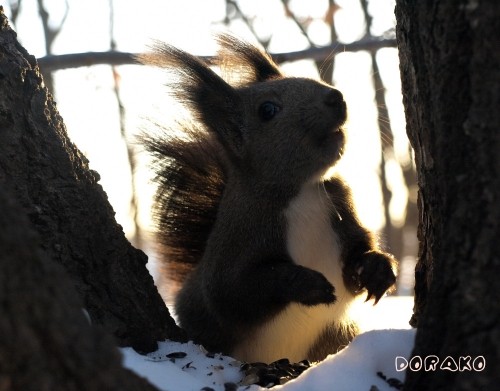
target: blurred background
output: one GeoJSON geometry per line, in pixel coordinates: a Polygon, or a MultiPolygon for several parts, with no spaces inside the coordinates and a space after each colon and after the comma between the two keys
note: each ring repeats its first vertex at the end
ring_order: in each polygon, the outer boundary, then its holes
{"type": "Polygon", "coordinates": [[[417,188],[411,147],[406,136],[395,35],[394,0],[142,0],[4,0],[2,4],[23,46],[40,61],[46,85],[53,94],[72,140],[89,159],[91,168],[99,172],[104,189],[129,240],[150,255],[154,275],[154,228],[150,212],[154,188],[147,158],[136,140],[137,134],[148,130],[154,122],[167,125],[180,115],[182,109],[168,96],[168,79],[163,72],[133,63],[131,54],[146,52],[154,40],[162,40],[197,55],[208,56],[215,54],[214,33],[226,31],[261,45],[272,54],[288,75],[320,78],[336,87],[344,94],[349,110],[347,128],[349,143],[338,169],[352,188],[361,219],[366,226],[377,231],[384,246],[400,260],[397,295],[413,295],[413,272],[418,248],[416,200],[417,188]]]}

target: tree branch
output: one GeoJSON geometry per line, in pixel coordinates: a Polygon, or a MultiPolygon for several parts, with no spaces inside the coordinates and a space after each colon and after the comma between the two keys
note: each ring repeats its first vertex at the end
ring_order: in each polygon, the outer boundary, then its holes
{"type": "MultiPolygon", "coordinates": [[[[127,141],[127,133],[125,117],[125,109],[120,94],[120,75],[117,67],[113,65],[111,70],[113,77],[113,90],[118,108],[120,129],[120,134],[126,148],[128,162],[129,164],[131,179],[130,188],[131,186],[131,197],[129,206],[132,219],[134,224],[135,232],[132,242],[135,246],[141,247],[142,243],[141,227],[139,223],[139,203],[137,198],[136,173],[136,155],[132,144],[127,141]]],[[[113,0],[109,0],[109,11],[110,9],[109,21],[110,47],[111,51],[115,51],[117,46],[114,34],[114,5],[113,0]]]]}
{"type": "MultiPolygon", "coordinates": [[[[45,72],[73,68],[97,65],[101,64],[114,65],[131,65],[129,64],[141,65],[136,59],[137,53],[131,53],[112,51],[107,52],[93,52],[46,56],[41,58],[37,59],[39,67],[45,72]]],[[[396,47],[396,39],[372,39],[364,39],[348,44],[344,44],[336,42],[324,47],[309,48],[301,51],[278,53],[271,54],[274,60],[279,63],[308,59],[319,61],[326,59],[333,53],[350,52],[379,49],[385,47],[396,47]]],[[[207,61],[210,61],[212,57],[206,56],[200,56],[207,61]]]]}
{"type": "Polygon", "coordinates": [[[299,20],[292,10],[290,8],[289,4],[289,0],[281,0],[281,4],[282,3],[285,10],[285,12],[288,18],[292,20],[297,27],[298,27],[302,34],[307,40],[310,46],[313,47],[317,47],[314,43],[310,38],[305,27],[304,26],[299,20]]]}

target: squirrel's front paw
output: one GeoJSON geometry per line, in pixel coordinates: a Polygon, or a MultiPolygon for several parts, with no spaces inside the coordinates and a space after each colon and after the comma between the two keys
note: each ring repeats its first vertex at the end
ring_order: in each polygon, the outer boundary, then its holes
{"type": "Polygon", "coordinates": [[[356,282],[358,292],[363,289],[367,289],[367,301],[374,298],[376,304],[388,289],[395,283],[396,279],[393,267],[395,264],[395,260],[391,255],[375,251],[369,251],[363,255],[361,261],[355,271],[353,278],[356,282]]]}
{"type": "Polygon", "coordinates": [[[298,266],[295,273],[287,282],[287,289],[289,293],[289,300],[301,303],[305,305],[310,306],[321,304],[332,304],[336,302],[335,289],[332,284],[328,281],[324,275],[316,271],[304,267],[298,266]]]}

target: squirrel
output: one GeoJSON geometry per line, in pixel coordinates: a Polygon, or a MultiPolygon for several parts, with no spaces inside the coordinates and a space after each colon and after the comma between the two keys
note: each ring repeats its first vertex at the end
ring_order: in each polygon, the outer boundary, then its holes
{"type": "Polygon", "coordinates": [[[222,34],[217,37],[220,48],[211,65],[218,65],[227,77],[220,77],[204,60],[165,43],[156,43],[153,52],[141,58],[144,63],[169,69],[178,77],[171,87],[174,95],[193,114],[193,122],[178,124],[179,128],[160,136],[144,136],[143,143],[154,159],[153,165],[158,185],[154,208],[158,229],[158,240],[163,248],[167,271],[172,279],[182,284],[175,300],[175,312],[179,322],[190,338],[211,351],[219,351],[246,362],[271,362],[285,357],[296,362],[303,360],[318,361],[348,344],[358,331],[346,311],[363,292],[376,303],[395,282],[395,258],[379,248],[375,235],[361,225],[354,208],[350,189],[340,177],[325,178],[325,174],[342,156],[346,139],[344,124],[348,115],[342,93],[325,83],[311,79],[286,77],[265,51],[232,35],[222,34]]]}

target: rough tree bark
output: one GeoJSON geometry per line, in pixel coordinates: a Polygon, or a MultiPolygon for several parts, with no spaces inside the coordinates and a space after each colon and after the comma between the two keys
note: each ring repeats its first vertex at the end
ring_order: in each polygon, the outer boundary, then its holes
{"type": "Polygon", "coordinates": [[[459,363],[459,357],[485,357],[486,366],[482,372],[438,369],[434,371],[408,371],[405,390],[497,390],[500,383],[500,285],[500,185],[500,52],[497,45],[500,32],[500,2],[493,0],[482,1],[462,0],[426,1],[398,0],[396,8],[397,34],[408,135],[414,149],[418,174],[420,223],[419,232],[420,249],[416,275],[416,301],[412,322],[418,329],[413,356],[437,355],[442,362],[449,356],[459,363]]]}
{"type": "Polygon", "coordinates": [[[140,390],[157,390],[153,386],[122,367],[120,355],[112,338],[102,330],[90,326],[82,310],[82,304],[69,277],[60,266],[53,262],[42,249],[39,236],[33,229],[24,211],[14,198],[15,192],[7,190],[11,187],[3,183],[0,189],[0,274],[0,390],[38,391],[101,390],[131,391],[140,390]]]}
{"type": "MultiPolygon", "coordinates": [[[[87,160],[68,138],[65,127],[50,95],[44,87],[35,59],[20,46],[0,6],[0,187],[8,186],[28,216],[32,226],[41,239],[41,249],[47,258],[55,261],[65,269],[71,278],[69,284],[75,286],[82,299],[83,306],[89,313],[93,323],[101,326],[116,338],[117,343],[122,346],[132,346],[140,351],[150,351],[156,349],[156,341],[167,338],[181,339],[182,335],[169,314],[145,266],[148,259],[144,253],[132,247],[125,238],[122,229],[114,220],[114,213],[103,190],[98,183],[99,175],[89,169],[87,160]]],[[[2,230],[17,223],[13,221],[2,225],[2,230]]],[[[11,256],[0,247],[0,257],[11,256]]],[[[59,328],[64,329],[67,324],[61,323],[59,328]]],[[[36,311],[45,311],[42,305],[36,311]]],[[[28,288],[26,295],[32,295],[28,288]]]]}

